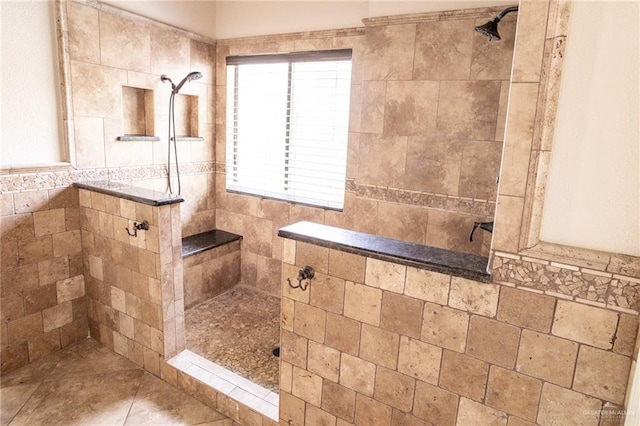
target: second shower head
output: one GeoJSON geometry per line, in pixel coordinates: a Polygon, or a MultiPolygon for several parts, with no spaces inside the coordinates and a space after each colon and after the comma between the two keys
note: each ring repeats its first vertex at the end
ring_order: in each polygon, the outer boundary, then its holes
{"type": "Polygon", "coordinates": [[[184,84],[190,81],[199,79],[203,77],[202,73],[195,71],[191,72],[176,85],[172,81],[166,74],[161,75],[161,82],[169,82],[171,85],[173,93],[177,94],[184,84]]]}
{"type": "Polygon", "coordinates": [[[498,32],[498,24],[505,15],[511,12],[518,11],[518,6],[515,6],[504,9],[498,16],[492,20],[482,25],[475,27],[475,30],[479,33],[489,38],[490,41],[497,41],[501,39],[501,38],[498,32]]]}

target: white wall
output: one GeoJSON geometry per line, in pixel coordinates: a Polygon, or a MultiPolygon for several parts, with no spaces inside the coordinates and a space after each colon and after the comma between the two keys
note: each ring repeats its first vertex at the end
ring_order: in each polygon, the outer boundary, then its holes
{"type": "Polygon", "coordinates": [[[640,18],[640,2],[604,2],[573,2],[559,101],[550,171],[542,221],[541,240],[571,246],[640,256],[640,73],[640,18]]]}
{"type": "Polygon", "coordinates": [[[207,0],[101,0],[99,1],[152,19],[167,24],[201,35],[214,39],[216,38],[216,2],[207,0]]]}
{"type": "Polygon", "coordinates": [[[62,128],[60,95],[58,85],[58,66],[53,1],[2,1],[0,3],[2,52],[1,75],[1,114],[0,164],[4,166],[48,164],[62,161],[62,128]]]}
{"type": "Polygon", "coordinates": [[[316,30],[348,28],[363,26],[361,19],[367,15],[368,9],[368,1],[362,1],[218,1],[216,12],[216,38],[221,39],[250,36],[275,34],[316,30]]]}

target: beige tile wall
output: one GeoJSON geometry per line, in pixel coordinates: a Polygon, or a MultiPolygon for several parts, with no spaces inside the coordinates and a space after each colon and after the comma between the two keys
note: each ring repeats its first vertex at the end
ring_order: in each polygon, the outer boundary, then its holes
{"type": "Polygon", "coordinates": [[[507,116],[506,130],[491,260],[493,281],[503,283],[591,305],[637,315],[640,310],[640,258],[612,253],[599,252],[573,247],[561,246],[540,241],[539,234],[548,168],[551,155],[557,102],[562,75],[562,63],[567,40],[571,2],[562,0],[541,1],[525,0],[520,5],[518,28],[507,116]]]}
{"type": "Polygon", "coordinates": [[[137,170],[130,173],[114,173],[113,179],[126,181],[156,190],[167,190],[164,166],[167,160],[167,142],[168,104],[171,91],[168,83],[161,83],[160,74],[166,74],[177,84],[189,71],[201,71],[205,77],[182,86],[180,94],[189,96],[189,106],[185,105],[181,98],[176,111],[176,124],[179,135],[188,131],[189,135],[203,137],[203,141],[178,141],[178,158],[182,166],[183,230],[186,236],[212,229],[215,222],[213,193],[214,183],[211,167],[192,167],[192,163],[211,163],[215,160],[213,122],[215,112],[213,94],[215,50],[213,42],[205,42],[201,37],[171,28],[104,5],[81,1],[67,1],[71,87],[73,110],[76,166],[81,169],[105,168],[109,169],[134,168],[157,166],[161,173],[154,179],[137,170]],[[127,123],[145,113],[139,111],[124,117],[124,113],[131,104],[125,104],[122,86],[146,90],[152,102],[147,121],[151,126],[147,131],[149,135],[161,137],[157,142],[144,141],[126,142],[115,140],[124,134],[127,123]],[[185,113],[188,106],[191,110],[190,114],[185,113]]]}
{"type": "Polygon", "coordinates": [[[0,356],[2,373],[17,368],[86,337],[88,332],[86,313],[87,307],[83,270],[78,197],[78,191],[74,188],[1,194],[0,287],[0,335],[1,349],[0,356]]]}
{"type": "MultiPolygon", "coordinates": [[[[215,52],[211,41],[94,2],[64,1],[68,20],[61,28],[68,34],[72,105],[71,114],[77,170],[54,171],[47,170],[17,175],[3,175],[0,184],[2,195],[2,356],[2,370],[14,369],[87,335],[87,305],[84,295],[85,277],[88,289],[95,289],[94,278],[88,271],[83,279],[82,251],[80,225],[77,190],[70,186],[74,181],[115,180],[161,190],[166,188],[166,130],[169,86],[160,82],[160,75],[166,73],[177,82],[192,69],[204,73],[203,79],[185,85],[182,93],[197,97],[198,134],[204,141],[178,142],[178,155],[182,165],[183,229],[187,235],[211,229],[215,225],[213,124],[214,118],[213,86],[215,52]],[[162,137],[160,142],[120,142],[115,139],[124,133],[124,125],[130,117],[123,117],[123,86],[153,91],[153,134],[162,137]]],[[[115,326],[116,338],[102,337],[112,348],[117,341],[119,353],[125,353],[125,343],[132,345],[129,356],[139,361],[145,357],[140,342],[123,333],[115,326]]],[[[142,331],[148,349],[160,355],[174,352],[181,343],[166,338],[167,349],[155,341],[153,349],[142,331]]],[[[130,293],[133,312],[123,311],[123,330],[129,334],[132,316],[140,294],[130,293]]],[[[114,270],[107,270],[106,277],[126,288],[132,285],[127,275],[114,277],[114,270]]],[[[174,313],[167,311],[163,317],[175,327],[174,313]]],[[[103,294],[99,302],[111,309],[111,301],[103,294]]],[[[171,328],[168,323],[155,329],[171,328]]]]}
{"type": "Polygon", "coordinates": [[[184,301],[185,309],[189,308],[216,296],[241,282],[241,241],[235,241],[185,258],[183,262],[184,272],[183,276],[184,286],[184,301]]]}
{"type": "Polygon", "coordinates": [[[328,424],[385,425],[416,424],[460,425],[481,424],[511,425],[620,424],[621,416],[606,417],[600,410],[622,409],[638,327],[637,317],[497,284],[482,283],[293,241],[286,239],[282,294],[281,388],[280,411],[281,424],[303,425],[328,424]],[[286,278],[294,280],[299,270],[308,264],[316,268],[316,275],[306,292],[288,287],[286,278]]]}
{"type": "MultiPolygon", "coordinates": [[[[340,48],[353,48],[351,104],[345,206],[342,213],[225,192],[225,174],[218,174],[216,184],[216,227],[244,235],[243,264],[243,282],[277,294],[279,290],[281,240],[275,235],[279,227],[302,219],[403,240],[464,252],[487,255],[490,236],[479,233],[473,244],[467,240],[474,221],[492,220],[504,129],[508,82],[510,77],[516,18],[510,14],[501,24],[502,42],[492,44],[474,32],[472,27],[496,14],[494,9],[477,9],[445,14],[426,14],[397,19],[393,25],[365,19],[366,29],[318,32],[217,41],[216,111],[225,111],[226,56],[235,55],[340,48]]],[[[225,113],[216,115],[216,155],[220,171],[224,171],[225,151],[225,113]]]]}
{"type": "Polygon", "coordinates": [[[180,204],[151,206],[87,190],[80,190],[80,213],[85,274],[87,282],[89,328],[93,337],[116,352],[142,366],[154,375],[160,376],[163,360],[171,357],[185,348],[184,333],[184,309],[181,247],[180,204]],[[133,223],[149,221],[150,227],[149,231],[138,231],[137,237],[129,236],[127,229],[133,230],[133,223]]]}

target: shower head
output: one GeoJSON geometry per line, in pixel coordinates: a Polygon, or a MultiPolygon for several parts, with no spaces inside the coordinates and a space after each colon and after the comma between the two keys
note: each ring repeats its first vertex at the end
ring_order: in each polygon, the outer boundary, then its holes
{"type": "Polygon", "coordinates": [[[475,29],[477,32],[489,38],[490,41],[496,40],[500,40],[501,38],[498,32],[498,24],[505,15],[511,12],[518,11],[518,6],[514,6],[505,9],[495,18],[491,21],[479,26],[476,26],[475,29]]]}
{"type": "Polygon", "coordinates": [[[476,26],[475,29],[477,32],[487,37],[490,41],[499,40],[501,39],[500,34],[499,36],[497,25],[500,19],[496,18],[492,21],[490,21],[480,26],[476,26]]]}
{"type": "Polygon", "coordinates": [[[199,72],[195,71],[188,74],[174,89],[176,93],[180,90],[185,83],[190,81],[199,79],[203,77],[203,74],[199,72]]]}
{"type": "Polygon", "coordinates": [[[184,84],[190,81],[199,79],[203,77],[203,74],[199,72],[191,72],[176,86],[169,77],[165,74],[161,75],[161,82],[170,82],[172,89],[173,94],[177,94],[184,84]]]}

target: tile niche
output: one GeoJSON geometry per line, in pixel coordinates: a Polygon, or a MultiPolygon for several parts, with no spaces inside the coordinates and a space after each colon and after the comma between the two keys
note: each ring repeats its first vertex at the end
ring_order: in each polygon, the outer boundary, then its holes
{"type": "Polygon", "coordinates": [[[154,109],[154,95],[152,90],[126,86],[122,86],[123,128],[123,135],[117,138],[122,141],[147,140],[158,141],[159,137],[155,136],[154,109]]]}

